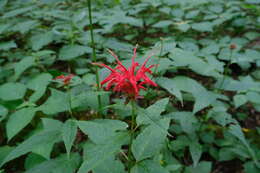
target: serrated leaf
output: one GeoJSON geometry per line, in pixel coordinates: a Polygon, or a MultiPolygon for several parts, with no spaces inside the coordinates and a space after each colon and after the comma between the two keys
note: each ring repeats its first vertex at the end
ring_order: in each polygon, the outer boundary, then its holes
{"type": "Polygon", "coordinates": [[[6,127],[7,136],[9,141],[19,132],[26,126],[30,123],[34,116],[36,110],[34,109],[36,108],[24,108],[22,109],[17,111],[10,115],[10,116],[7,122],[6,127]]]}
{"type": "Polygon", "coordinates": [[[86,53],[90,53],[91,52],[91,48],[87,46],[75,45],[67,45],[63,47],[62,47],[59,53],[59,59],[62,60],[71,60],[86,53]]]}
{"type": "Polygon", "coordinates": [[[62,134],[58,131],[47,131],[40,133],[33,136],[23,142],[19,145],[7,155],[7,156],[1,164],[0,167],[4,165],[6,163],[27,153],[31,151],[32,151],[32,149],[44,143],[47,143],[55,140],[62,134]]]}
{"type": "Polygon", "coordinates": [[[80,129],[86,134],[87,134],[92,141],[97,144],[101,144],[107,142],[111,136],[114,136],[118,130],[125,130],[128,126],[125,122],[117,120],[103,119],[104,120],[96,119],[98,120],[88,121],[78,121],[78,123],[77,123],[80,129]]]}
{"type": "Polygon", "coordinates": [[[85,146],[86,152],[86,157],[84,160],[77,173],[85,173],[89,171],[93,170],[97,168],[101,165],[105,164],[104,162],[109,158],[111,158],[112,159],[116,153],[117,153],[121,150],[121,146],[126,143],[129,139],[129,135],[126,133],[118,133],[114,136],[110,137],[110,138],[106,143],[97,145],[89,143],[85,146]]]}
{"type": "Polygon", "coordinates": [[[169,128],[169,125],[170,119],[163,119],[158,122],[164,129],[162,129],[159,127],[155,125],[150,125],[143,130],[136,138],[133,142],[131,148],[133,154],[137,161],[138,161],[151,157],[157,153],[161,149],[164,144],[167,135],[167,131],[164,130],[169,128]]]}
{"type": "Polygon", "coordinates": [[[20,83],[6,83],[0,86],[0,99],[7,101],[22,99],[24,97],[26,90],[26,89],[25,85],[24,85],[20,83]]]}
{"type": "Polygon", "coordinates": [[[75,121],[69,119],[69,120],[66,121],[63,126],[62,131],[62,135],[65,146],[67,153],[68,157],[70,156],[70,152],[77,134],[77,125],[75,121]]]}

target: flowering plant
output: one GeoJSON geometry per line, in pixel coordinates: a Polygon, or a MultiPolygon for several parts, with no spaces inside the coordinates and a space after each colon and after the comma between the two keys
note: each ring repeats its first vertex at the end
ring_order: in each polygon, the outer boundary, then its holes
{"type": "Polygon", "coordinates": [[[95,65],[101,66],[106,68],[110,70],[111,72],[101,83],[101,85],[106,85],[105,89],[108,90],[112,88],[114,86],[113,91],[120,92],[124,93],[131,98],[135,99],[138,98],[140,89],[147,89],[143,86],[146,85],[157,86],[157,84],[150,79],[146,74],[147,73],[153,74],[152,73],[151,68],[152,68],[156,65],[151,65],[147,68],[146,65],[151,56],[147,57],[147,58],[141,66],[140,65],[139,63],[135,61],[136,55],[136,50],[137,48],[135,46],[133,53],[132,62],[130,67],[128,68],[125,67],[118,58],[116,54],[110,50],[109,51],[112,56],[116,59],[117,65],[114,69],[102,63],[92,63],[95,65]]]}

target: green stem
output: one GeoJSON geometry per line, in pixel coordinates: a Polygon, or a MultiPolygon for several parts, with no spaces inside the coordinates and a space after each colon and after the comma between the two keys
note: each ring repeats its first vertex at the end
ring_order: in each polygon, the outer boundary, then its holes
{"type": "Polygon", "coordinates": [[[136,107],[135,103],[136,104],[134,99],[132,99],[131,102],[132,113],[131,114],[131,130],[130,128],[131,132],[130,137],[130,142],[128,150],[128,154],[129,162],[128,169],[128,173],[130,173],[131,163],[132,162],[131,159],[130,154],[131,156],[131,148],[133,141],[134,137],[134,133],[135,129],[134,130],[135,122],[136,111],[136,107]]]}
{"type": "MultiPolygon", "coordinates": [[[[91,0],[88,0],[88,10],[89,14],[90,30],[91,38],[92,50],[92,54],[93,54],[92,58],[95,63],[97,59],[96,57],[96,53],[95,44],[93,30],[92,16],[91,9],[91,0]]],[[[97,89],[99,92],[101,88],[100,84],[100,81],[98,72],[98,68],[99,67],[95,66],[95,71],[96,81],[97,89]]],[[[97,98],[98,100],[98,112],[101,113],[102,106],[101,103],[101,97],[98,92],[97,98]]]]}
{"type": "Polygon", "coordinates": [[[157,72],[158,66],[160,62],[162,56],[163,46],[163,40],[161,37],[160,41],[161,39],[161,47],[159,56],[156,67],[155,66],[154,74],[158,73],[157,72]]]}

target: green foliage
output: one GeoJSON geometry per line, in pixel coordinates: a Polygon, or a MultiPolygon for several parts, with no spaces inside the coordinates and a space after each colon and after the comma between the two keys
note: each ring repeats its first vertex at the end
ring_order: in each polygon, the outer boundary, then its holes
{"type": "MultiPolygon", "coordinates": [[[[97,61],[114,67],[116,60],[105,51],[109,48],[116,53],[124,65],[130,65],[133,47],[138,44],[136,61],[141,65],[147,56],[152,55],[146,65],[159,64],[151,69],[153,74],[147,74],[159,85],[141,91],[135,102],[133,118],[131,102],[125,95],[111,91],[97,90],[95,79],[95,68],[91,59],[93,45],[90,35],[90,25],[87,0],[0,0],[0,158],[0,172],[51,173],[88,173],[195,173],[228,172],[258,173],[260,168],[259,114],[260,110],[260,68],[259,23],[260,8],[258,0],[133,0],[105,0],[91,1],[93,29],[97,61]],[[60,77],[74,74],[73,78],[66,83],[60,77]],[[101,108],[98,103],[97,95],[101,97],[101,108]]],[[[109,70],[98,71],[101,81],[108,76],[109,70]]]]}

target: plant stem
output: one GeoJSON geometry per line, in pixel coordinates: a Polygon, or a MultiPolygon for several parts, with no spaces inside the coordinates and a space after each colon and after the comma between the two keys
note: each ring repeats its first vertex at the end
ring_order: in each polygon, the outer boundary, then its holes
{"type": "Polygon", "coordinates": [[[130,142],[128,150],[128,157],[130,160],[129,159],[128,173],[130,173],[131,161],[131,156],[130,158],[131,152],[131,148],[133,141],[134,137],[134,133],[135,129],[134,130],[135,122],[136,111],[136,107],[135,103],[136,104],[134,99],[131,99],[131,106],[132,110],[131,117],[131,130],[130,128],[131,132],[130,137],[130,142]]]}
{"type": "Polygon", "coordinates": [[[162,56],[163,46],[163,40],[161,37],[160,41],[161,39],[161,47],[159,56],[156,67],[155,66],[154,74],[158,73],[157,72],[158,66],[160,62],[162,56]]]}
{"type": "MultiPolygon", "coordinates": [[[[93,30],[92,16],[91,9],[91,0],[88,0],[88,10],[89,14],[90,30],[91,37],[92,51],[92,55],[93,53],[92,59],[95,63],[97,59],[96,57],[96,53],[95,44],[93,30]]],[[[98,68],[99,67],[95,66],[95,70],[96,80],[97,89],[99,92],[101,87],[100,85],[100,81],[98,72],[98,68]]],[[[101,97],[98,92],[97,98],[98,100],[98,112],[101,113],[102,106],[101,103],[101,97]]]]}

